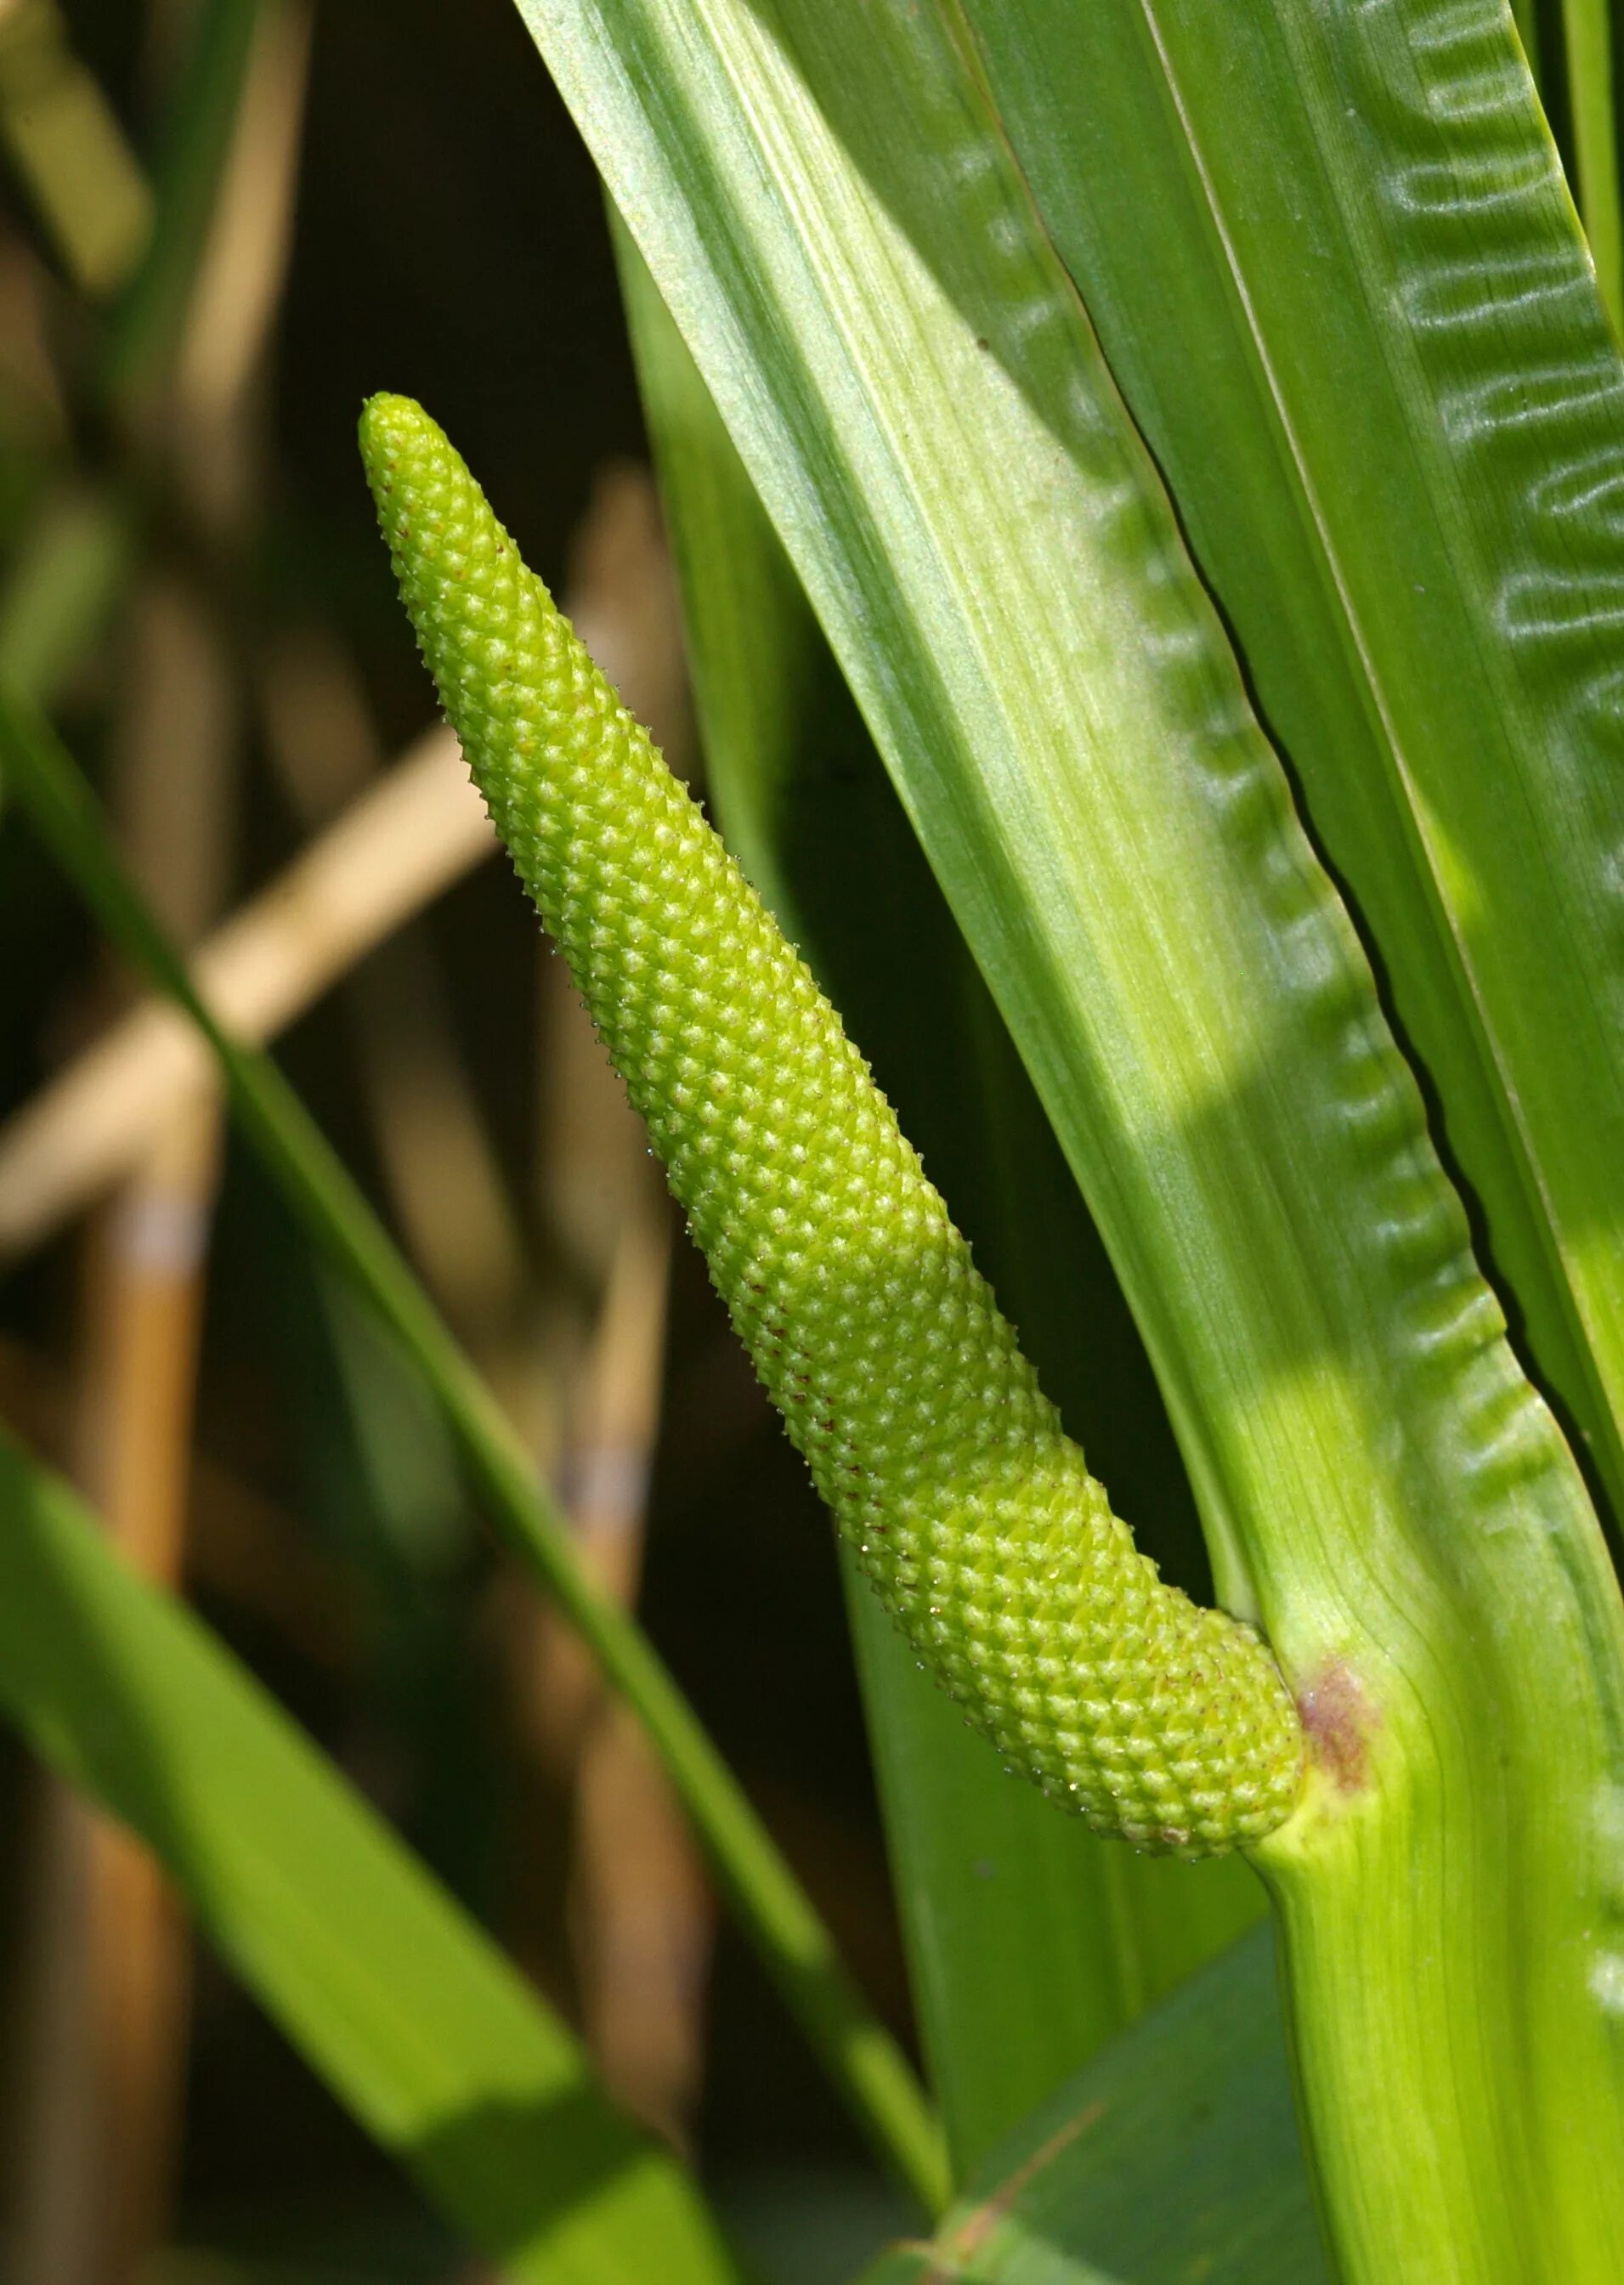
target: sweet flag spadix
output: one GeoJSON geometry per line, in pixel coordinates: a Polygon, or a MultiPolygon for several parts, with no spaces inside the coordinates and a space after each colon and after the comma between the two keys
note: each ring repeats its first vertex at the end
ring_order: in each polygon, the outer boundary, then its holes
{"type": "Polygon", "coordinates": [[[421,649],[492,817],[626,1084],[756,1369],[884,1606],[974,1725],[1055,1799],[1140,1846],[1204,1856],[1262,1838],[1291,1813],[1302,1779],[1302,1734],[1292,1701],[1268,1649],[1249,1628],[1165,1584],[1094,1480],[841,1021],[700,812],[524,563],[442,430],[410,399],[385,394],[366,404],[359,435],[381,525],[421,649]]]}

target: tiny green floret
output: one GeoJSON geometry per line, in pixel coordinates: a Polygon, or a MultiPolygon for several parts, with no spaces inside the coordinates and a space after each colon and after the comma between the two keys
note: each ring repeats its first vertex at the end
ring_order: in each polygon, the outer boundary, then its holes
{"type": "Polygon", "coordinates": [[[1299,1792],[1304,1746],[1295,1708],[1269,1651],[1248,1628],[1164,1584],[1089,1473],[860,1055],[751,887],[516,551],[444,435],[411,399],[379,395],[361,417],[361,449],[401,590],[441,698],[518,873],[564,956],[637,1107],[757,1371],[885,1606],[940,1682],[1008,1760],[1097,1828],[1193,1857],[1258,1840],[1285,1820],[1299,1792]]]}

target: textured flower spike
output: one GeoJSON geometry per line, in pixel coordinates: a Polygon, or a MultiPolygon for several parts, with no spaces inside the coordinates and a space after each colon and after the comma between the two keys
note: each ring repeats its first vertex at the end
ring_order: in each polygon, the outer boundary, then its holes
{"type": "Polygon", "coordinates": [[[1297,1713],[1269,1653],[1248,1629],[1164,1585],[1089,1474],[856,1048],[757,896],[514,548],[445,436],[412,400],[381,395],[363,412],[361,445],[385,538],[425,657],[493,818],[626,1083],[757,1370],[884,1605],[974,1724],[1054,1798],[1136,1844],[1202,1856],[1262,1837],[1294,1806],[1303,1757],[1297,1713]]]}

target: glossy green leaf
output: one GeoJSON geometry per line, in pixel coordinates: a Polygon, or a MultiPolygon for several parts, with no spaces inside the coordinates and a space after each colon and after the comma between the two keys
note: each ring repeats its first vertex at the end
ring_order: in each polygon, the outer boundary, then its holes
{"type": "MultiPolygon", "coordinates": [[[[1152,1378],[1101,1249],[990,1001],[975,974],[804,596],[704,387],[634,247],[617,227],[617,247],[639,376],[679,573],[708,779],[720,828],[860,1041],[1066,1415],[1097,1464],[1124,1460],[1130,1514],[1153,1517],[1152,1546],[1191,1571],[1194,1514],[1152,1378]],[[1110,1371],[1102,1373],[1078,1340],[1079,1292],[1092,1325],[1110,1318],[1110,1371]]],[[[959,2178],[1113,2033],[1259,1915],[1263,1895],[1240,1859],[1188,1865],[1111,1848],[1011,1779],[915,1662],[843,1551],[853,1629],[923,2040],[959,2178]]]]}
{"type": "Polygon", "coordinates": [[[1317,2285],[1327,2277],[1292,2109],[1288,2061],[1271,1942],[1261,1929],[1224,1955],[1076,2077],[997,2152],[928,2246],[898,2248],[866,2274],[863,2285],[1317,2285]]]}
{"type": "Polygon", "coordinates": [[[213,1943],[340,2098],[506,2277],[549,2285],[643,2285],[651,2273],[686,2285],[721,2285],[739,2273],[698,2194],[671,2156],[613,2109],[572,2038],[524,1981],[247,1674],[184,1608],[124,1568],[73,1492],[0,1436],[0,1703],[58,1772],[92,1794],[145,1840],[183,1892],[213,1943]]]}
{"type": "MultiPolygon", "coordinates": [[[[1616,766],[1624,386],[1558,168],[1502,12],[1492,1],[1385,0],[1380,7],[1217,12],[1178,0],[1123,9],[1076,9],[1062,0],[965,0],[965,13],[1021,162],[1240,644],[1266,716],[1292,758],[1314,824],[1374,935],[1399,1014],[1439,1089],[1447,1138],[1484,1205],[1495,1260],[1517,1297],[1529,1339],[1624,1518],[1624,1069],[1617,1047],[1624,993],[1615,854],[1624,838],[1624,788],[1616,766]]],[[[1603,62],[1571,51],[1577,103],[1610,109],[1603,12],[1581,0],[1568,19],[1599,22],[1603,62]]]]}
{"type": "Polygon", "coordinates": [[[395,1338],[431,1394],[492,1520],[552,1595],[645,1728],[744,1928],[834,2084],[883,2158],[929,2210],[938,2209],[946,2189],[939,2130],[906,2060],[851,1982],[825,1924],[637,1621],[588,1575],[522,1443],[363,1196],[273,1063],[226,1034],[193,987],[183,960],[122,864],[94,798],[70,756],[41,718],[0,689],[0,760],[41,835],[121,951],[191,1016],[212,1049],[245,1133],[307,1229],[395,1338]]]}
{"type": "MultiPolygon", "coordinates": [[[[1624,2269],[1624,2013],[1616,2003],[1624,1930],[1624,1617],[1597,1521],[1565,1444],[1517,1367],[1345,914],[1310,847],[1165,498],[967,55],[957,18],[834,0],[522,0],[530,25],[783,538],[1080,1181],[1148,1342],[1201,1504],[1220,1596],[1261,1618],[1303,1704],[1318,1750],[1305,1810],[1256,1853],[1282,1908],[1302,2097],[1340,2264],[1349,2276],[1606,2281],[1624,2269]]],[[[1385,6],[1208,16],[1300,50],[1327,22],[1385,37],[1406,19],[1385,6]]],[[[1297,177],[1289,118],[1267,160],[1269,211],[1297,177]]],[[[1427,213],[1432,145],[1417,116],[1407,189],[1427,213]]],[[[1360,449],[1375,512],[1388,469],[1360,449]]]]}

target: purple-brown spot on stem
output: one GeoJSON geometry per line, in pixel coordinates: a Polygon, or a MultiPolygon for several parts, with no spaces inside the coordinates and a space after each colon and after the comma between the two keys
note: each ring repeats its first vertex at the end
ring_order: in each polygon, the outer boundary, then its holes
{"type": "Polygon", "coordinates": [[[1340,1792],[1350,1794],[1363,1791],[1369,1784],[1369,1746],[1377,1719],[1353,1668],[1344,1660],[1333,1659],[1298,1694],[1297,1703],[1312,1759],[1326,1771],[1340,1792]]]}

